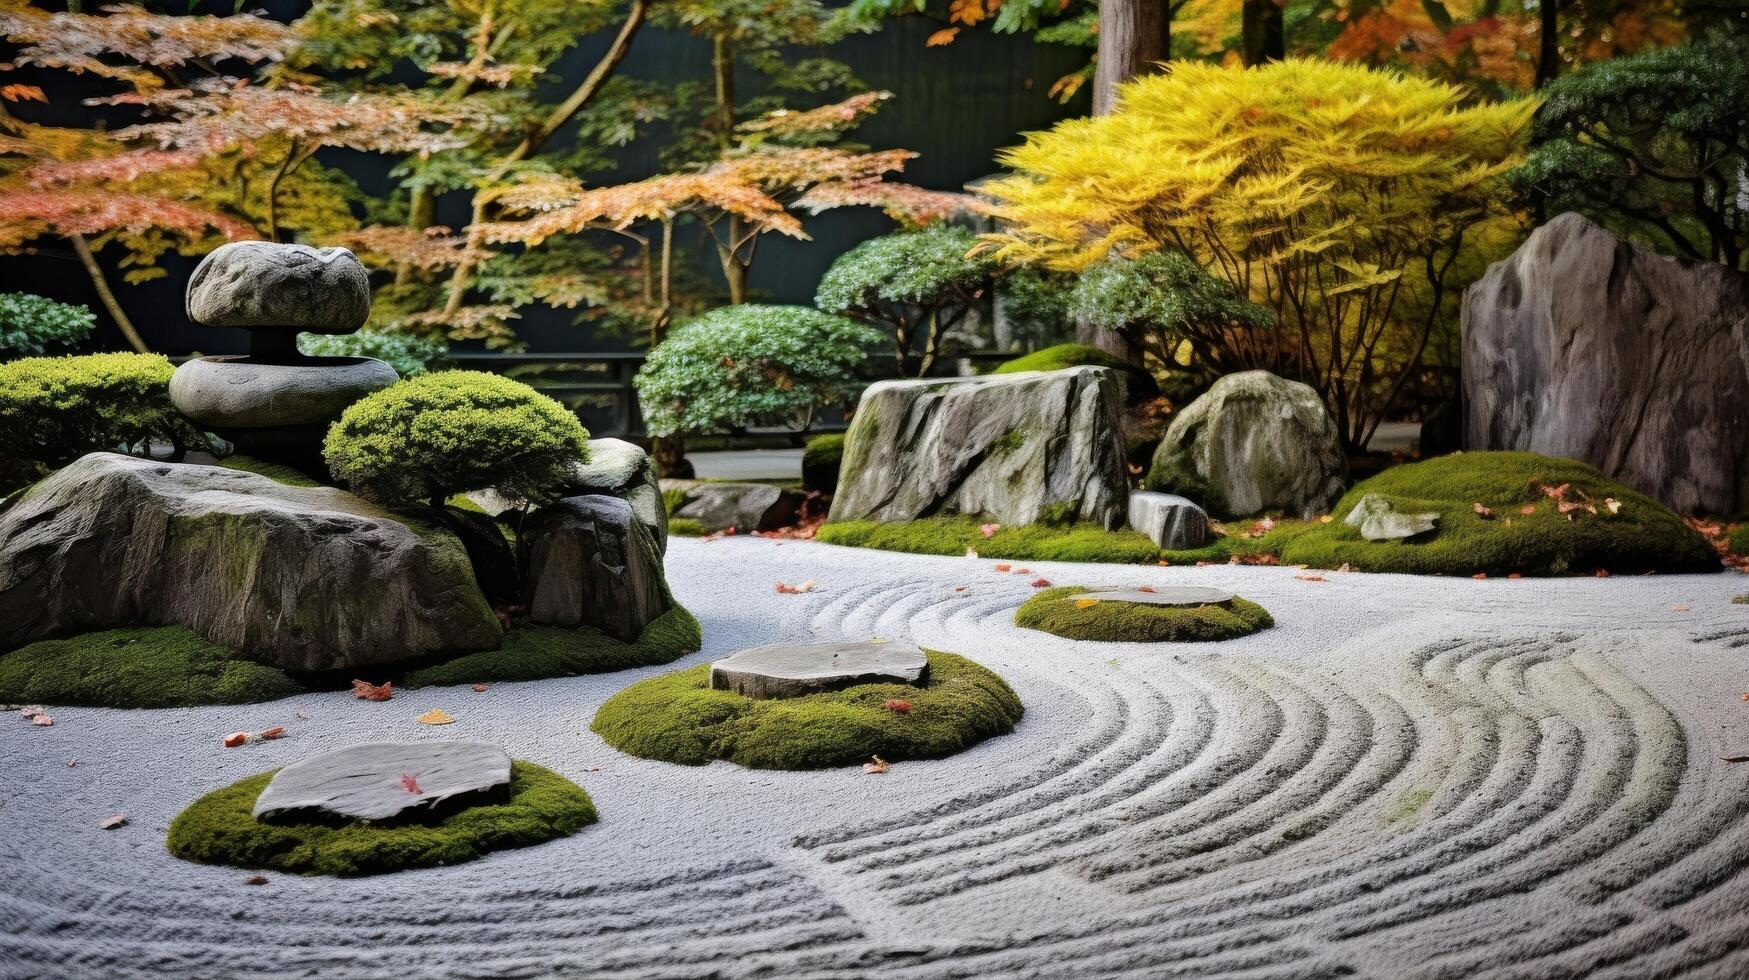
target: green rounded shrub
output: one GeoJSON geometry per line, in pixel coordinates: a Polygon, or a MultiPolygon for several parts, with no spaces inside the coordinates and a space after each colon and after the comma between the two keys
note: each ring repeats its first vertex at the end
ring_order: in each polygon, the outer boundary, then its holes
{"type": "Polygon", "coordinates": [[[383,503],[442,502],[454,494],[489,488],[512,500],[544,503],[564,487],[575,463],[587,459],[588,434],[570,409],[525,385],[494,374],[466,371],[443,371],[417,376],[370,395],[351,405],[326,434],[325,457],[333,477],[363,496],[383,503]]]}
{"type": "Polygon", "coordinates": [[[635,380],[648,432],[655,436],[740,430],[756,424],[805,428],[820,407],[847,402],[862,389],[869,353],[883,341],[878,332],[849,320],[804,307],[746,304],[720,308],[680,327],[650,353],[635,380]]]}
{"type": "Polygon", "coordinates": [[[989,257],[972,254],[980,242],[975,234],[966,228],[939,224],[920,230],[899,232],[865,241],[840,256],[819,281],[815,302],[822,311],[853,316],[881,326],[890,335],[901,375],[927,374],[946,333],[987,296],[996,265],[989,257]]]}
{"type": "Polygon", "coordinates": [[[30,293],[0,293],[0,361],[16,357],[46,354],[50,346],[71,347],[87,338],[96,320],[93,314],[86,306],[64,304],[30,293]]]}
{"type": "Polygon", "coordinates": [[[793,698],[760,700],[710,688],[708,664],[637,682],[609,698],[598,711],[590,728],[616,749],[641,757],[696,766],[721,758],[749,768],[799,770],[854,765],[876,756],[889,760],[944,757],[1011,730],[1024,711],[1017,697],[999,676],[972,661],[947,653],[929,652],[930,676],[925,688],[884,682],[793,698]],[[891,700],[908,701],[912,708],[903,715],[884,706],[891,700]]]}
{"type": "Polygon", "coordinates": [[[305,355],[336,357],[370,357],[389,363],[404,379],[425,373],[447,357],[450,346],[443,340],[418,336],[401,331],[369,328],[350,334],[327,334],[301,333],[297,339],[298,350],[305,355]]]}
{"type": "Polygon", "coordinates": [[[1261,605],[1238,597],[1229,603],[1184,607],[1168,607],[1118,601],[1093,601],[1094,605],[1079,605],[1077,597],[1095,590],[1079,586],[1046,589],[1029,598],[1016,610],[1015,625],[1071,639],[1122,642],[1191,642],[1227,640],[1244,636],[1272,626],[1273,618],[1261,605]]]}
{"type": "Polygon", "coordinates": [[[515,760],[512,766],[508,797],[502,802],[436,811],[391,822],[255,820],[251,809],[275,772],[257,774],[201,797],[172,820],[166,845],[173,855],[189,861],[312,875],[355,876],[462,863],[496,850],[529,846],[575,833],[598,819],[588,794],[563,776],[531,763],[515,760]]]}
{"type": "Polygon", "coordinates": [[[1360,571],[1450,575],[1501,574],[1547,575],[1653,571],[1682,572],[1718,571],[1722,566],[1707,541],[1672,510],[1581,462],[1521,452],[1467,452],[1391,468],[1354,486],[1336,505],[1330,523],[1288,524],[1268,534],[1261,543],[1287,564],[1331,568],[1345,565],[1360,571]],[[1393,541],[1368,541],[1344,519],[1368,494],[1379,494],[1401,513],[1437,512],[1440,521],[1433,535],[1393,541]],[[1560,490],[1561,501],[1550,495],[1549,490],[1560,490]]]}
{"type": "Polygon", "coordinates": [[[805,489],[827,493],[835,492],[841,465],[845,434],[826,434],[815,437],[808,442],[804,450],[802,461],[802,481],[805,489]]]}
{"type": "Polygon", "coordinates": [[[0,364],[0,454],[59,466],[93,451],[128,451],[158,439],[180,449],[199,444],[200,436],[175,410],[169,401],[168,384],[174,369],[166,357],[156,354],[107,353],[53,358],[28,358],[0,364]]]}

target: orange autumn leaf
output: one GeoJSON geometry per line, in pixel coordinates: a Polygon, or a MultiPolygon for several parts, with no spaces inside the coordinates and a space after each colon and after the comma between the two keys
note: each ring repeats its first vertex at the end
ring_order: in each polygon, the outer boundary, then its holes
{"type": "Polygon", "coordinates": [[[938,30],[931,34],[925,41],[926,47],[937,47],[949,45],[956,39],[960,28],[950,27],[938,30]]]}
{"type": "Polygon", "coordinates": [[[454,722],[454,718],[442,709],[433,709],[417,716],[416,721],[422,724],[431,725],[446,725],[454,722]]]}
{"type": "Polygon", "coordinates": [[[356,678],[352,682],[352,692],[355,698],[369,701],[378,702],[390,700],[393,696],[392,681],[377,685],[356,678]]]}
{"type": "Polygon", "coordinates": [[[1083,598],[1084,599],[1076,599],[1074,603],[1077,608],[1089,608],[1099,604],[1099,600],[1083,598]]]}

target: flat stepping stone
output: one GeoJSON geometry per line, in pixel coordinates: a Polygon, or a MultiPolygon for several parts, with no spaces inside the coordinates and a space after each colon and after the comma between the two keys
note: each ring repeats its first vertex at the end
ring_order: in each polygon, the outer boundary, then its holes
{"type": "Polygon", "coordinates": [[[713,689],[733,691],[756,700],[795,697],[870,683],[895,683],[922,687],[928,677],[928,660],[922,649],[909,644],[874,641],[766,645],[744,650],[711,664],[710,685],[713,689]]]}
{"type": "Polygon", "coordinates": [[[1123,602],[1170,607],[1190,607],[1208,605],[1228,605],[1236,598],[1235,594],[1214,588],[1194,586],[1171,586],[1159,588],[1153,591],[1125,590],[1114,590],[1084,593],[1069,597],[1076,600],[1089,600],[1123,602]]]}
{"type": "Polygon", "coordinates": [[[256,819],[290,811],[313,810],[353,819],[384,820],[419,806],[435,806],[450,798],[509,785],[512,760],[502,748],[485,743],[450,741],[420,743],[363,743],[324,753],[288,766],[277,773],[258,797],[252,813],[256,819]]]}

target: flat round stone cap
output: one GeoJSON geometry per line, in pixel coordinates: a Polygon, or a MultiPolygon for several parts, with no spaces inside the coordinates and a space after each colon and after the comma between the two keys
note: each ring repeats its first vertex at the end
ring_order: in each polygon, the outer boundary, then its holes
{"type": "Polygon", "coordinates": [[[478,742],[441,741],[424,743],[363,743],[324,753],[289,766],[277,773],[258,797],[252,813],[257,819],[277,813],[309,809],[354,819],[383,820],[418,806],[433,806],[449,798],[508,785],[512,761],[506,752],[497,746],[478,742]]]}
{"type": "Polygon", "coordinates": [[[1068,597],[1077,600],[1090,600],[1122,602],[1170,607],[1188,607],[1206,605],[1225,605],[1237,598],[1235,594],[1218,589],[1196,586],[1168,586],[1158,588],[1151,592],[1132,590],[1112,590],[1086,593],[1068,597]]]}
{"type": "Polygon", "coordinates": [[[776,644],[746,649],[712,664],[709,683],[713,689],[733,691],[755,699],[794,697],[869,683],[893,683],[920,686],[927,681],[928,660],[921,648],[908,644],[879,641],[776,644]]]}
{"type": "Polygon", "coordinates": [[[234,428],[281,427],[329,423],[360,398],[398,382],[399,376],[392,366],[377,359],[361,357],[315,357],[296,363],[261,362],[246,355],[217,355],[193,359],[176,368],[169,386],[170,400],[180,412],[195,421],[212,426],[234,428]]]}
{"type": "Polygon", "coordinates": [[[371,300],[367,272],[351,250],[257,241],[227,243],[207,254],[192,273],[186,292],[186,313],[192,321],[208,326],[287,329],[326,333],[350,333],[363,326],[369,315],[371,300]]]}

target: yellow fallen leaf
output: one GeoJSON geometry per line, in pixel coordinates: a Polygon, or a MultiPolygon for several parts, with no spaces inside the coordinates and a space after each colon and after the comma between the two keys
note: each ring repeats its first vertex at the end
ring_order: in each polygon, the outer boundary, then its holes
{"type": "Polygon", "coordinates": [[[454,718],[442,709],[433,709],[418,716],[416,720],[420,723],[431,725],[442,725],[454,723],[454,718]]]}
{"type": "Polygon", "coordinates": [[[1094,599],[1077,599],[1074,605],[1078,608],[1088,608],[1098,604],[1100,600],[1094,599]]]}

